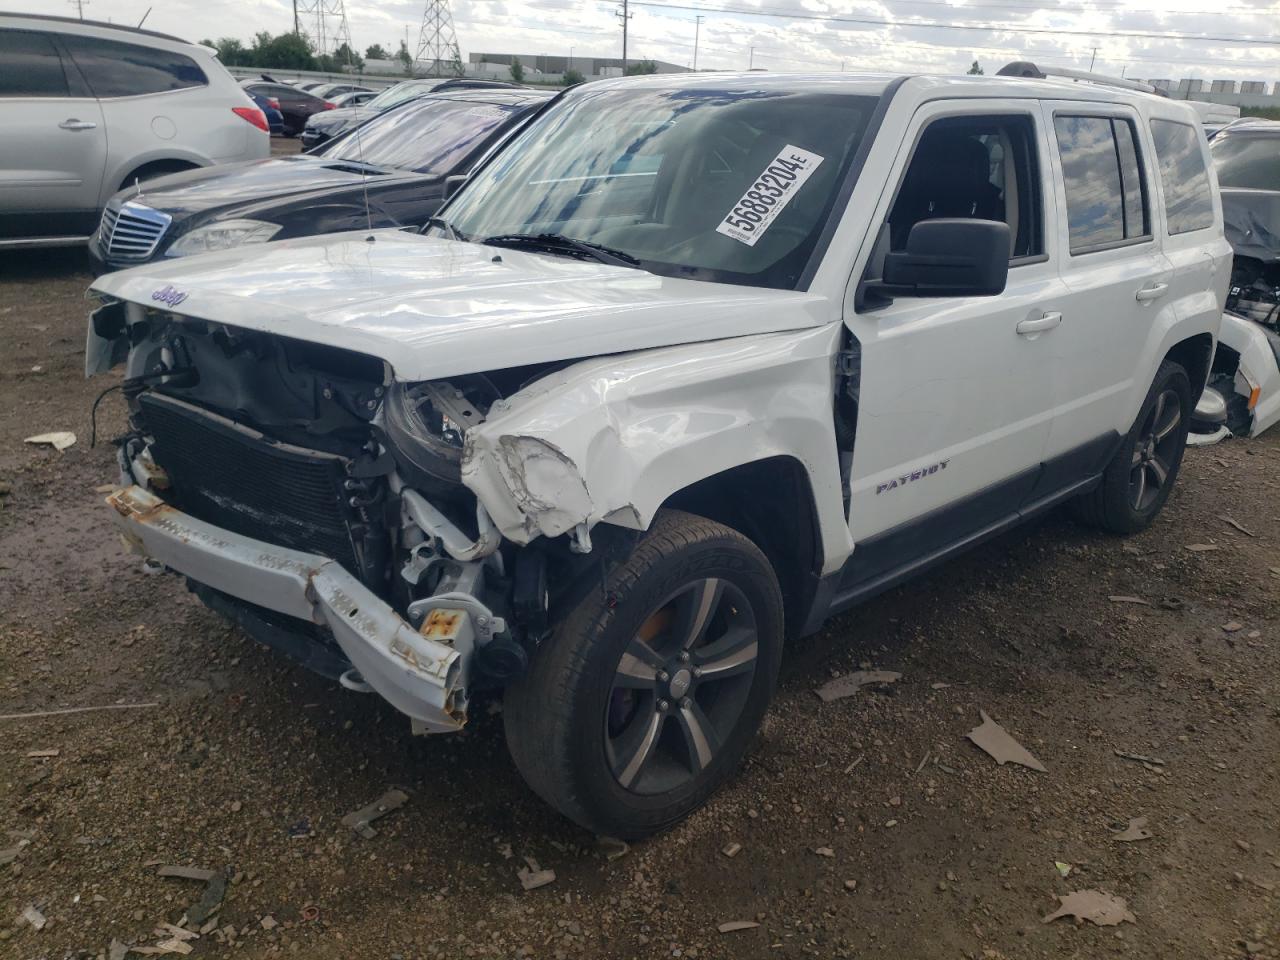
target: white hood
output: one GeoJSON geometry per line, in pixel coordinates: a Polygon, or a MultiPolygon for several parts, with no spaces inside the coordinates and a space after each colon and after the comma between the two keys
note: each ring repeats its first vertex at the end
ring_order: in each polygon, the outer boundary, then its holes
{"type": "Polygon", "coordinates": [[[640,270],[386,230],[296,239],[147,264],[99,278],[91,289],[108,296],[192,317],[353,350],[385,359],[400,380],[411,381],[701,341],[781,331],[830,322],[825,298],[806,293],[661,277],[640,270]]]}

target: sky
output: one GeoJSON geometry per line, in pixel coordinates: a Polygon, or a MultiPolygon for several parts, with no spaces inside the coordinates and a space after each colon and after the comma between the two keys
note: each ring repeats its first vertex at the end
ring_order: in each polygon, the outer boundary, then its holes
{"type": "MultiPolygon", "coordinates": [[[[701,69],[833,70],[962,73],[975,59],[991,74],[1006,62],[1019,59],[1081,69],[1129,77],[1257,80],[1280,81],[1279,0],[1162,0],[1158,13],[1145,3],[1126,0],[686,0],[631,0],[629,59],[648,58],[692,66],[697,28],[697,66],[701,69]],[[1186,39],[1191,36],[1218,38],[1210,41],[1186,39]]],[[[455,30],[464,61],[471,52],[621,57],[620,4],[611,0],[451,0],[455,30]]],[[[229,36],[249,40],[255,31],[282,32],[293,27],[291,0],[83,0],[85,18],[136,25],[150,7],[145,26],[195,41],[229,36]]],[[[354,46],[361,52],[374,42],[394,51],[408,28],[410,49],[415,51],[426,0],[346,0],[346,14],[354,46]]],[[[76,15],[77,0],[3,0],[6,10],[76,15]]],[[[342,0],[318,0],[335,7],[342,0]]]]}

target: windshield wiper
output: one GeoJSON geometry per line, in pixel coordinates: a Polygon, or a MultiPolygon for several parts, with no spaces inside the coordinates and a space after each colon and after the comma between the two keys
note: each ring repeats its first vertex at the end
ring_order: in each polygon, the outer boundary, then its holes
{"type": "Polygon", "coordinates": [[[553,251],[570,251],[583,254],[599,262],[610,265],[634,268],[639,267],[640,260],[626,252],[595,243],[554,233],[542,233],[540,234],[510,234],[496,235],[484,238],[481,242],[488,245],[507,246],[531,246],[553,251]]]}
{"type": "Polygon", "coordinates": [[[449,239],[462,242],[468,242],[468,238],[459,231],[449,221],[437,216],[432,216],[423,224],[427,228],[435,227],[441,229],[449,239]]]}

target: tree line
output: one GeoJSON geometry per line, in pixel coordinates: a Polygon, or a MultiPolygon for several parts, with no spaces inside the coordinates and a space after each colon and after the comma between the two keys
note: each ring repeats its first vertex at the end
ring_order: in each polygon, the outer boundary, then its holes
{"type": "MultiPolygon", "coordinates": [[[[240,39],[227,37],[216,40],[204,39],[201,43],[216,50],[224,66],[233,66],[285,70],[305,70],[326,72],[363,71],[365,60],[398,60],[407,76],[413,73],[414,60],[404,41],[400,40],[398,52],[391,54],[380,43],[367,46],[363,58],[345,42],[328,54],[316,54],[313,41],[304,34],[287,32],[276,35],[263,31],[256,34],[251,44],[245,45],[240,39]]],[[[460,77],[464,70],[456,43],[451,60],[441,64],[442,71],[460,77]]]]}

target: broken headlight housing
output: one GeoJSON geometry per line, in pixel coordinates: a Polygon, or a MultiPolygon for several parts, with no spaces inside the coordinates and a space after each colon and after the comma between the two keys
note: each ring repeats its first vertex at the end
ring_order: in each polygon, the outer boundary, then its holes
{"type": "Polygon", "coordinates": [[[387,395],[384,407],[383,425],[390,448],[402,473],[411,486],[438,491],[460,486],[464,438],[466,431],[482,422],[492,404],[501,397],[497,389],[484,375],[469,375],[446,381],[433,381],[413,384],[393,383],[387,395]]]}

